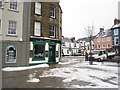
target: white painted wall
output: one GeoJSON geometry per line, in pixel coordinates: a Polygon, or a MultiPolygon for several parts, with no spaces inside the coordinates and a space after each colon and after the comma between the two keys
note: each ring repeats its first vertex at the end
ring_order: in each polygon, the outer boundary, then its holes
{"type": "Polygon", "coordinates": [[[19,41],[22,37],[22,25],[23,21],[22,23],[23,17],[23,2],[19,2],[18,5],[18,11],[12,11],[9,9],[10,3],[6,3],[4,4],[4,8],[2,12],[2,17],[3,15],[2,20],[2,32],[3,30],[2,35],[2,39],[5,40],[19,41]],[[16,37],[6,35],[8,34],[8,28],[9,20],[12,20],[17,21],[17,32],[16,37]]]}

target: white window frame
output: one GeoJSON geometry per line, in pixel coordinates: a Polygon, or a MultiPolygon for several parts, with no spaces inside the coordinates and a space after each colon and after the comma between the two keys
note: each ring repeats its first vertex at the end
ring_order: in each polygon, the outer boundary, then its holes
{"type": "Polygon", "coordinates": [[[56,26],[54,25],[50,25],[49,28],[49,33],[52,32],[54,32],[54,36],[52,36],[49,34],[50,37],[55,37],[56,26]],[[51,30],[51,28],[52,28],[52,29],[51,30]]]}
{"type": "Polygon", "coordinates": [[[2,6],[2,1],[0,0],[0,9],[2,6]]]}
{"type": "MultiPolygon", "coordinates": [[[[7,47],[6,50],[6,59],[5,63],[16,63],[17,53],[17,51],[13,45],[11,45],[7,47]],[[7,55],[10,48],[13,48],[15,51],[15,59],[13,61],[9,60],[8,62],[7,58],[8,60],[8,55],[7,55]]],[[[11,53],[9,52],[10,55],[14,54],[13,53],[11,50],[11,53]]]]}
{"type": "Polygon", "coordinates": [[[50,16],[51,18],[55,18],[56,12],[56,10],[54,6],[51,6],[50,9],[50,16]]]}
{"type": "Polygon", "coordinates": [[[107,41],[110,41],[112,39],[109,37],[107,37],[107,41]]]}
{"type": "Polygon", "coordinates": [[[114,29],[114,35],[118,35],[118,30],[120,29],[114,29]]]}
{"type": "Polygon", "coordinates": [[[14,11],[18,11],[18,0],[10,0],[10,4],[9,9],[14,11]]]}
{"type": "Polygon", "coordinates": [[[101,46],[104,48],[106,48],[106,45],[104,44],[101,46]]]}
{"type": "Polygon", "coordinates": [[[99,36],[97,39],[97,42],[100,42],[101,38],[99,36]]]}
{"type": "Polygon", "coordinates": [[[39,2],[35,2],[35,14],[41,15],[41,3],[39,2]]]}
{"type": "Polygon", "coordinates": [[[105,42],[105,39],[107,38],[103,37],[102,40],[102,42],[105,42]]]}
{"type": "Polygon", "coordinates": [[[110,46],[112,45],[108,44],[108,48],[112,47],[110,46]]]}
{"type": "Polygon", "coordinates": [[[114,37],[114,45],[119,45],[119,37],[114,37]],[[116,40],[118,39],[118,44],[116,44],[116,40]]]}
{"type": "Polygon", "coordinates": [[[41,23],[36,21],[34,23],[34,35],[37,36],[41,36],[41,23]]]}
{"type": "Polygon", "coordinates": [[[0,18],[0,30],[2,26],[2,20],[0,18]]]}
{"type": "Polygon", "coordinates": [[[17,33],[17,21],[15,21],[9,20],[8,29],[8,35],[16,35],[17,33]],[[13,32],[14,32],[14,33],[13,34],[13,32]]]}
{"type": "Polygon", "coordinates": [[[99,46],[101,45],[96,46],[98,47],[99,50],[101,48],[99,46]]]}

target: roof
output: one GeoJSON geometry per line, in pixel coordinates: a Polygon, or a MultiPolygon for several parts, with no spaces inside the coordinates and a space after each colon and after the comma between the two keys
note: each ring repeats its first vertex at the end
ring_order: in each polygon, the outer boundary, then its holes
{"type": "Polygon", "coordinates": [[[96,36],[96,37],[100,37],[111,36],[112,34],[111,33],[111,29],[105,29],[107,30],[100,31],[96,36]]]}

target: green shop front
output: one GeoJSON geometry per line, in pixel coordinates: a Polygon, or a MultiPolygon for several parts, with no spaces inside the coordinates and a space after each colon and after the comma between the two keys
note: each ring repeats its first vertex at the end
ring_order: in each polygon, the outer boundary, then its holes
{"type": "Polygon", "coordinates": [[[48,39],[38,38],[31,38],[30,41],[30,52],[29,65],[34,65],[42,63],[58,63],[60,61],[61,57],[61,41],[59,40],[48,39]]]}

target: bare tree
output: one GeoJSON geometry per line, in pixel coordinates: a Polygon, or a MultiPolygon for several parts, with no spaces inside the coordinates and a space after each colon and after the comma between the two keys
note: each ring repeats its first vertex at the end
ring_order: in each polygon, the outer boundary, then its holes
{"type": "Polygon", "coordinates": [[[90,51],[89,64],[92,65],[93,64],[92,57],[92,43],[94,32],[94,26],[92,25],[91,27],[90,25],[84,28],[85,30],[85,32],[89,40],[90,47],[90,51]]]}

